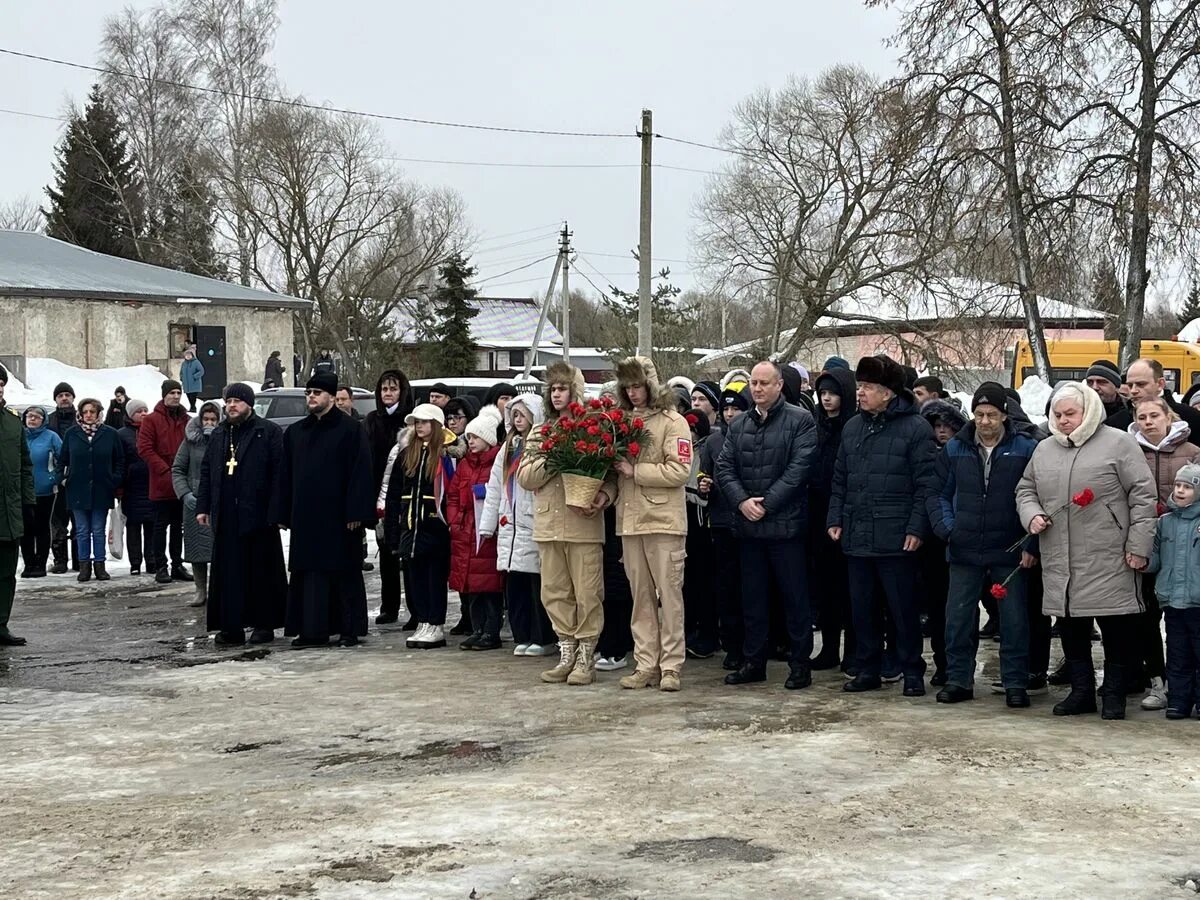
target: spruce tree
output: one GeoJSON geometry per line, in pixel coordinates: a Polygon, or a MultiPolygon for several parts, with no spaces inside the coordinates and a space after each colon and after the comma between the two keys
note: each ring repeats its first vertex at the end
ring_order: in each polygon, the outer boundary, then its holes
{"type": "Polygon", "coordinates": [[[138,242],[144,231],[144,215],[140,183],[118,121],[98,85],[93,85],[84,114],[71,117],[65,136],[57,149],[57,160],[54,167],[55,185],[46,188],[51,205],[43,213],[47,219],[46,234],[102,253],[133,259],[141,259],[138,242]]]}
{"type": "Polygon", "coordinates": [[[1200,285],[1193,281],[1183,308],[1178,315],[1180,329],[1184,327],[1190,322],[1200,317],[1200,285]]]}
{"type": "Polygon", "coordinates": [[[477,347],[471,335],[470,320],[479,313],[471,302],[479,292],[466,286],[466,282],[477,272],[461,255],[455,253],[438,269],[441,283],[432,296],[432,304],[438,321],[433,330],[434,341],[430,349],[430,358],[439,377],[472,376],[477,369],[477,347]]]}
{"type": "Polygon", "coordinates": [[[204,276],[226,279],[227,272],[215,249],[215,198],[207,181],[199,176],[191,162],[186,159],[169,181],[162,211],[162,221],[152,226],[149,241],[150,262],[204,276]]]}

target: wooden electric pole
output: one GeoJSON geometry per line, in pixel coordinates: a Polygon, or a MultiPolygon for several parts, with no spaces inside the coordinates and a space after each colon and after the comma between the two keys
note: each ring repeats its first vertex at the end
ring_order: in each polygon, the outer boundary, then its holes
{"type": "Polygon", "coordinates": [[[563,354],[564,362],[570,362],[570,308],[569,275],[570,233],[566,221],[564,221],[561,235],[559,252],[561,262],[562,278],[561,311],[561,327],[563,354]]]}
{"type": "Polygon", "coordinates": [[[639,259],[637,353],[648,358],[652,355],[651,254],[651,221],[652,189],[651,185],[653,128],[652,123],[652,111],[643,108],[640,136],[641,144],[640,212],[638,253],[639,259]]]}

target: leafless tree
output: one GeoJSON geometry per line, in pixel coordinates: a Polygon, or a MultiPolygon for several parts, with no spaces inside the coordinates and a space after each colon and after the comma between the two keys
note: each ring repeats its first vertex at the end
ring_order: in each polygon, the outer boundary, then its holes
{"type": "Polygon", "coordinates": [[[45,228],[45,218],[38,203],[29,195],[25,195],[5,203],[0,203],[0,229],[40,232],[45,228]]]}
{"type": "Polygon", "coordinates": [[[312,358],[320,334],[338,349],[352,378],[364,376],[372,339],[389,332],[391,315],[435,275],[436,267],[468,237],[463,203],[453,192],[424,190],[404,181],[394,169],[378,160],[382,154],[378,135],[362,119],[278,104],[257,114],[245,162],[239,206],[245,211],[253,274],[272,289],[316,301],[316,318],[301,321],[306,358],[312,358]]]}
{"type": "Polygon", "coordinates": [[[773,294],[773,349],[775,357],[789,360],[827,309],[860,289],[926,267],[940,255],[951,226],[957,219],[955,194],[947,189],[957,177],[953,154],[940,152],[955,136],[940,127],[934,108],[921,96],[903,89],[887,90],[861,69],[837,66],[812,81],[791,81],[780,92],[761,91],[738,106],[721,142],[736,160],[721,175],[711,179],[697,207],[699,257],[709,272],[737,290],[765,284],[773,294]],[[795,326],[785,343],[781,339],[786,324],[795,326]]]}

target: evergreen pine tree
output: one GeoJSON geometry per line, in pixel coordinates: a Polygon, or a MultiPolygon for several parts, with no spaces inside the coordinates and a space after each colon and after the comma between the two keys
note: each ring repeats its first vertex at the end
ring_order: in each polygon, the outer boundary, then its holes
{"type": "Polygon", "coordinates": [[[185,160],[170,180],[162,212],[162,221],[152,226],[150,243],[151,261],[157,264],[199,275],[225,279],[227,272],[214,247],[215,233],[215,198],[206,180],[199,176],[190,161],[185,160]]]}
{"type": "Polygon", "coordinates": [[[1178,315],[1180,329],[1184,327],[1190,322],[1200,317],[1200,285],[1193,281],[1183,308],[1178,315]]]}
{"type": "Polygon", "coordinates": [[[470,320],[479,313],[471,302],[478,292],[465,284],[476,272],[459,253],[455,253],[439,269],[441,284],[433,294],[432,302],[437,319],[433,332],[434,340],[430,348],[430,356],[438,375],[448,377],[473,375],[477,368],[477,347],[471,335],[470,320]]]}
{"type": "Polygon", "coordinates": [[[73,116],[57,152],[55,167],[55,185],[46,189],[50,202],[49,209],[43,211],[47,221],[46,234],[102,253],[140,260],[138,241],[144,230],[144,217],[140,183],[117,119],[104,97],[99,85],[94,85],[82,116],[73,116]]]}

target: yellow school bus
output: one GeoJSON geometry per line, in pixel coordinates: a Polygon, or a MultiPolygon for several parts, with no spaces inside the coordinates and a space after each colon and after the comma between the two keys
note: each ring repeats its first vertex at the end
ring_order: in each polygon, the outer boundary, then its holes
{"type": "MultiPolygon", "coordinates": [[[[1100,340],[1049,340],[1047,344],[1055,382],[1070,380],[1082,381],[1088,368],[1097,359],[1118,360],[1119,342],[1100,340]]],[[[1200,381],[1200,345],[1164,340],[1143,340],[1140,357],[1157,359],[1163,366],[1167,386],[1177,394],[1185,392],[1194,384],[1200,381]]],[[[1013,387],[1020,387],[1028,376],[1037,374],[1028,340],[1022,338],[1014,348],[1012,374],[1013,387]]]]}

